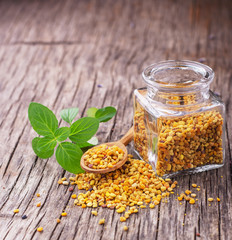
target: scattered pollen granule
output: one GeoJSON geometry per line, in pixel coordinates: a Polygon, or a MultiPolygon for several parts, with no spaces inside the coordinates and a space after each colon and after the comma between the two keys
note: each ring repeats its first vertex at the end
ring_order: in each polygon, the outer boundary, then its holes
{"type": "Polygon", "coordinates": [[[195,204],[195,201],[192,197],[189,201],[190,204],[195,204]]]}
{"type": "Polygon", "coordinates": [[[127,231],[129,229],[127,228],[129,227],[125,226],[123,227],[124,231],[127,231]]]}
{"type": "Polygon", "coordinates": [[[61,184],[65,185],[69,185],[69,182],[67,181],[63,181],[63,183],[61,184]]]}
{"type": "Polygon", "coordinates": [[[43,227],[38,227],[37,230],[38,232],[42,232],[43,231],[43,227]]]}
{"type": "Polygon", "coordinates": [[[98,215],[97,211],[91,211],[92,215],[97,216],[98,215]]]}
{"type": "Polygon", "coordinates": [[[77,197],[76,193],[75,195],[74,193],[71,197],[72,199],[76,199],[77,197]]]}
{"type": "Polygon", "coordinates": [[[105,219],[104,218],[99,220],[99,224],[102,225],[105,223],[105,219]]]}

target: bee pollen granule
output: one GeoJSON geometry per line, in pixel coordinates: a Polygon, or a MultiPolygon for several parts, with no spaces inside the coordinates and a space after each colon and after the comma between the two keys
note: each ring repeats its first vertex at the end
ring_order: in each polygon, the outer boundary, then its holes
{"type": "Polygon", "coordinates": [[[99,220],[99,224],[102,225],[105,223],[105,219],[104,218],[99,220]]]}
{"type": "Polygon", "coordinates": [[[42,232],[43,231],[43,227],[41,227],[37,228],[38,233],[39,232],[42,232]]]}

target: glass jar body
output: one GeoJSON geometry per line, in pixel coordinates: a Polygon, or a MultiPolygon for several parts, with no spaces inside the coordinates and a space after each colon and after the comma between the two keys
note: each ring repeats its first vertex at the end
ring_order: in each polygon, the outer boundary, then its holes
{"type": "MultiPolygon", "coordinates": [[[[134,90],[134,148],[141,158],[150,163],[158,176],[165,177],[169,177],[180,174],[189,174],[217,168],[223,166],[225,153],[225,125],[224,127],[225,111],[224,105],[221,101],[213,92],[209,91],[207,101],[202,101],[196,104],[178,105],[171,107],[152,100],[149,96],[147,88],[134,90]]],[[[188,102],[194,100],[193,95],[184,95],[188,102]]],[[[172,94],[169,94],[169,99],[172,99],[172,94]]]]}

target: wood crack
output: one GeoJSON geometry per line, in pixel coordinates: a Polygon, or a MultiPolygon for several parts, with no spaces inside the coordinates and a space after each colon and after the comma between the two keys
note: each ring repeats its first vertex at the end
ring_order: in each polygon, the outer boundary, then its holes
{"type": "Polygon", "coordinates": [[[78,224],[81,218],[82,212],[83,214],[83,208],[81,212],[81,213],[76,223],[74,234],[73,240],[76,238],[76,235],[78,231],[78,224]]]}
{"type": "Polygon", "coordinates": [[[19,136],[16,142],[12,152],[11,153],[6,165],[6,166],[3,173],[3,177],[4,177],[6,173],[10,163],[17,148],[21,138],[22,138],[22,136],[26,126],[25,125],[19,136]]]}
{"type": "Polygon", "coordinates": [[[3,201],[2,205],[0,206],[0,210],[3,208],[7,201],[10,197],[11,194],[13,190],[16,185],[16,182],[17,184],[19,177],[20,179],[21,173],[22,175],[23,168],[22,168],[19,173],[16,179],[12,185],[12,186],[4,202],[2,198],[1,203],[3,201]]]}
{"type": "Polygon", "coordinates": [[[158,212],[156,226],[156,233],[155,240],[158,240],[159,230],[160,215],[161,204],[162,204],[161,202],[158,206],[158,212]]]}
{"type": "Polygon", "coordinates": [[[43,45],[47,46],[62,45],[76,45],[89,44],[90,42],[73,41],[14,41],[16,42],[12,42],[7,44],[1,44],[4,45],[27,45],[32,46],[43,45]]]}

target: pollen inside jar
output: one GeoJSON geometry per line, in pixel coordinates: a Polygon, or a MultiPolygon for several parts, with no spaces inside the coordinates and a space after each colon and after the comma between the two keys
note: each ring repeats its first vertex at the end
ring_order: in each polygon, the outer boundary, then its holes
{"type": "Polygon", "coordinates": [[[122,149],[115,145],[111,146],[105,145],[107,144],[104,144],[97,146],[90,149],[85,153],[84,158],[85,165],[93,169],[100,169],[113,168],[117,163],[123,159],[124,155],[124,153],[122,149]]]}
{"type": "Polygon", "coordinates": [[[134,95],[134,145],[135,149],[142,159],[150,163],[158,176],[170,176],[182,173],[192,173],[217,168],[223,166],[224,148],[224,106],[219,97],[209,90],[209,85],[213,79],[214,75],[213,70],[202,64],[189,61],[168,61],[152,65],[143,71],[143,77],[148,87],[135,90],[134,95]]]}

